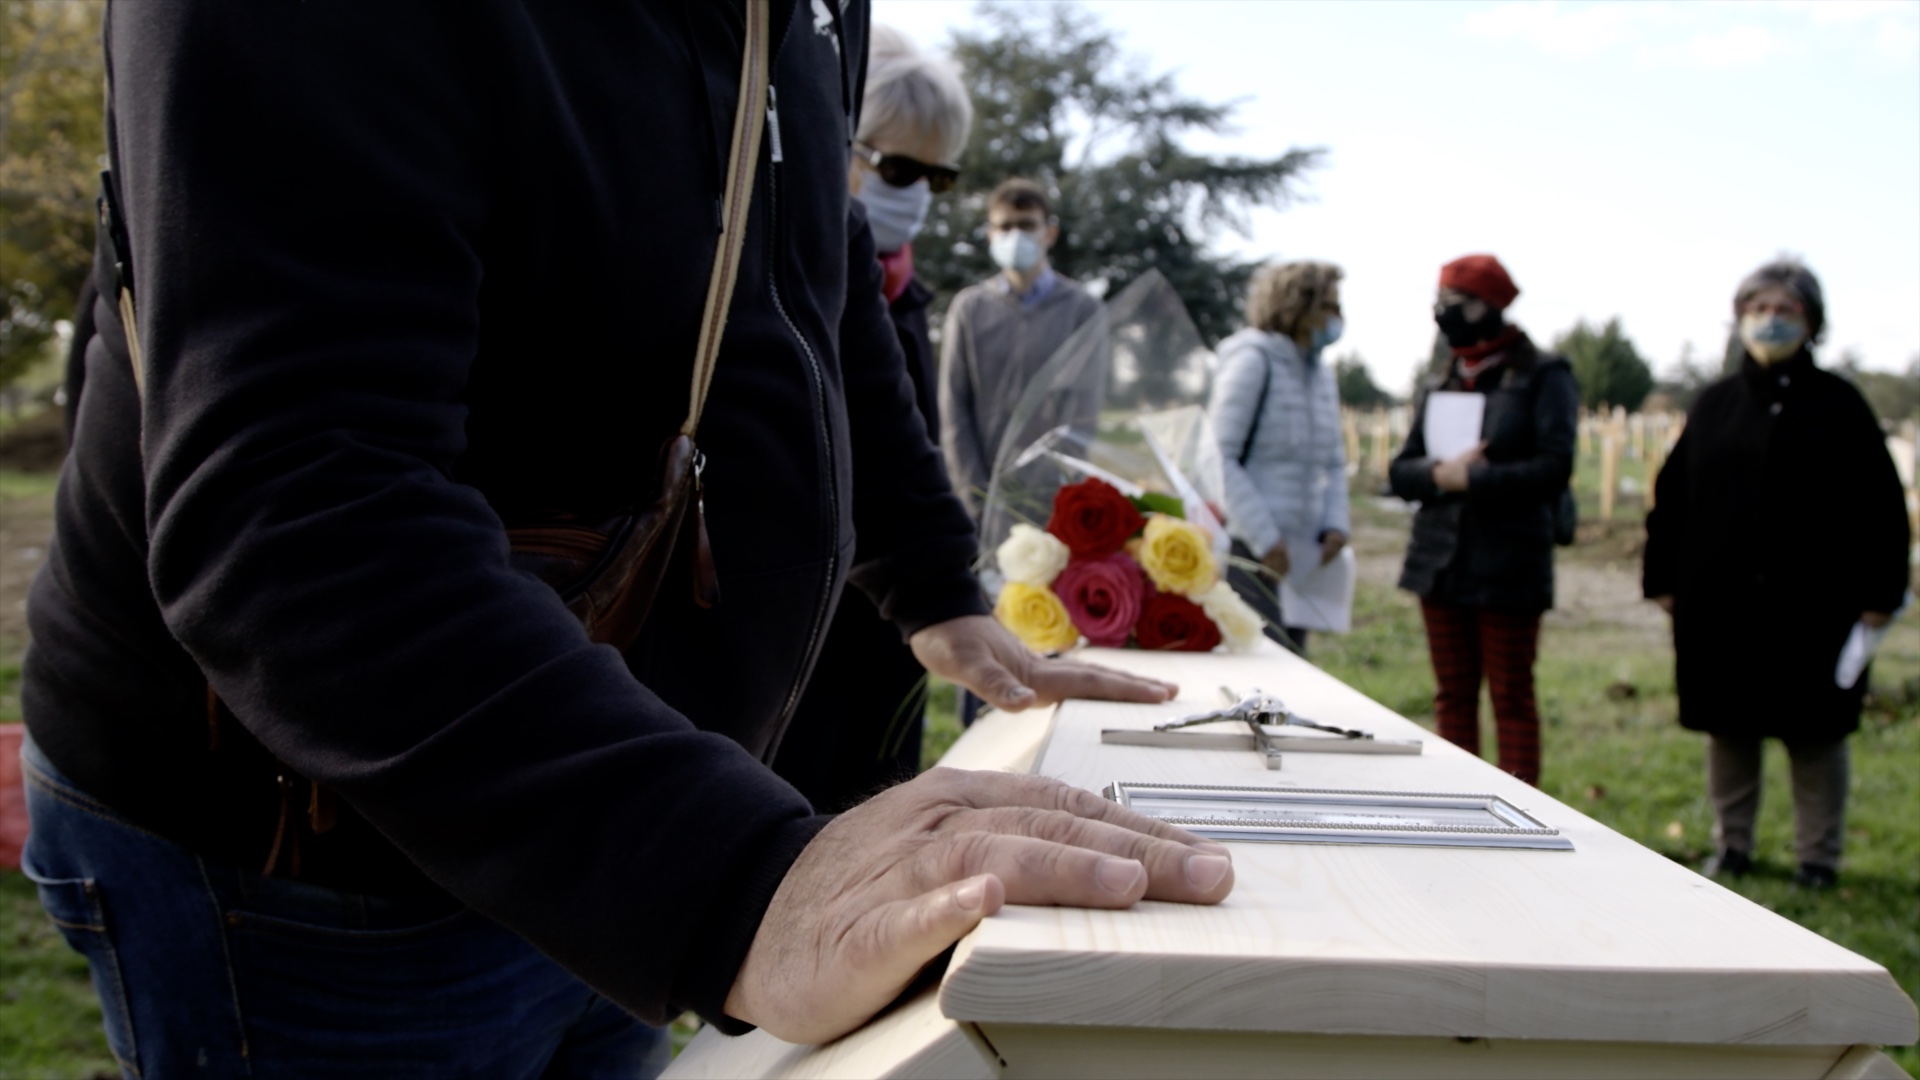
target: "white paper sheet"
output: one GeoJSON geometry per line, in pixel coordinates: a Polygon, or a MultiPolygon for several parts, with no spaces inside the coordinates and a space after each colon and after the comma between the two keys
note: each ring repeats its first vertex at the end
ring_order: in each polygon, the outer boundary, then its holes
{"type": "Polygon", "coordinates": [[[1844,690],[1853,690],[1853,684],[1860,681],[1860,673],[1866,670],[1866,663],[1874,658],[1874,652],[1880,648],[1880,640],[1888,635],[1885,626],[1876,630],[1865,623],[1855,623],[1852,634],[1847,634],[1847,643],[1839,649],[1839,663],[1834,664],[1834,685],[1844,690]]]}
{"type": "Polygon", "coordinates": [[[1337,558],[1321,566],[1321,545],[1315,540],[1289,538],[1287,543],[1291,569],[1279,586],[1282,618],[1285,625],[1313,631],[1344,633],[1350,631],[1356,578],[1356,564],[1351,546],[1343,547],[1337,558]]]}
{"type": "MultiPolygon", "coordinates": [[[[1835,672],[1836,687],[1843,690],[1854,687],[1891,627],[1891,623],[1878,629],[1870,628],[1862,622],[1856,622],[1838,657],[1835,672]]],[[[1896,620],[1914,600],[1913,594],[1909,591],[1892,614],[1896,620]]]]}
{"type": "Polygon", "coordinates": [[[1841,690],[1851,689],[1858,681],[1886,633],[1886,628],[1873,629],[1860,622],[1856,622],[1838,658],[1835,673],[1835,686],[1841,690]]]}
{"type": "Polygon", "coordinates": [[[1428,395],[1424,416],[1424,438],[1428,457],[1435,460],[1448,460],[1470,451],[1480,443],[1486,402],[1486,395],[1469,392],[1436,391],[1428,395]]]}

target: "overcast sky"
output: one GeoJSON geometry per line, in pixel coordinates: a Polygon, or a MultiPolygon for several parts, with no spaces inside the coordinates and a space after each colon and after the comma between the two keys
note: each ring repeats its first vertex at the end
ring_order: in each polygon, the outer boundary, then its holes
{"type": "MultiPolygon", "coordinates": [[[[1383,385],[1400,390],[1432,339],[1429,305],[1438,265],[1472,250],[1497,253],[1523,290],[1511,316],[1543,342],[1581,318],[1617,317],[1658,371],[1670,368],[1686,343],[1716,359],[1725,343],[1732,289],[1746,272],[1781,250],[1802,255],[1827,285],[1829,362],[1850,347],[1873,369],[1900,370],[1920,352],[1920,0],[1785,2],[1307,2],[1303,0],[1095,0],[1085,3],[1154,72],[1175,71],[1181,90],[1209,101],[1242,100],[1235,135],[1191,139],[1194,149],[1266,156],[1293,146],[1326,146],[1328,161],[1308,182],[1313,202],[1255,216],[1252,237],[1221,236],[1221,246],[1251,258],[1325,258],[1345,267],[1346,348],[1362,353],[1383,385]]],[[[874,0],[874,17],[932,48],[975,20],[967,0],[874,0]]]]}

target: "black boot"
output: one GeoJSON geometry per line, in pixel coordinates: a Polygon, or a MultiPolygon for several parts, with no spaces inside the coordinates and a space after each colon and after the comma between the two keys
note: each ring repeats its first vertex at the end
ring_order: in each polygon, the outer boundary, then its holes
{"type": "Polygon", "coordinates": [[[1802,862],[1793,880],[1795,885],[1810,890],[1825,890],[1833,888],[1837,883],[1837,871],[1834,867],[1820,864],[1802,862]]]}
{"type": "Polygon", "coordinates": [[[1724,847],[1716,854],[1708,858],[1701,867],[1701,873],[1711,878],[1728,877],[1737,878],[1744,877],[1752,871],[1753,867],[1752,859],[1748,853],[1724,847]]]}

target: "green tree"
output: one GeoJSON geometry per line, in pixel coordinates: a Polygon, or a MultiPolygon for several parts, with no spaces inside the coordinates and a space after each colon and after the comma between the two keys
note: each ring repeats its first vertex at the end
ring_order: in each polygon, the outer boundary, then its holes
{"type": "Polygon", "coordinates": [[[73,0],[28,0],[0,4],[0,387],[5,387],[42,356],[60,319],[70,318],[91,265],[93,201],[104,144],[102,109],[103,66],[98,36],[101,5],[73,0]]]}
{"type": "Polygon", "coordinates": [[[1879,419],[1885,422],[1895,422],[1920,418],[1920,356],[1913,357],[1904,373],[1872,371],[1863,369],[1863,358],[1854,350],[1845,350],[1833,366],[1835,372],[1852,382],[1872,408],[1879,419]]]}
{"type": "Polygon", "coordinates": [[[1666,395],[1673,407],[1689,411],[1701,391],[1719,378],[1724,364],[1717,368],[1699,357],[1695,345],[1690,341],[1683,344],[1681,354],[1668,374],[1655,380],[1654,390],[1666,395]]]}
{"type": "Polygon", "coordinates": [[[1624,333],[1616,316],[1597,330],[1582,319],[1554,341],[1553,350],[1568,358],[1581,388],[1583,404],[1590,408],[1608,408],[1622,406],[1631,411],[1639,408],[1655,385],[1651,368],[1624,333]]]}
{"type": "Polygon", "coordinates": [[[1105,279],[1115,294],[1148,269],[1158,269],[1182,298],[1208,345],[1238,328],[1245,286],[1255,266],[1208,251],[1207,240],[1222,226],[1246,234],[1250,209],[1283,205],[1295,196],[1297,181],[1324,153],[1317,149],[1291,149],[1273,158],[1198,155],[1179,145],[1186,132],[1228,132],[1234,105],[1207,103],[1179,94],[1170,75],[1151,75],[1123,57],[1116,39],[1089,14],[1071,5],[1016,7],[982,3],[976,11],[984,29],[954,32],[951,49],[965,72],[975,111],[975,127],[961,162],[961,181],[950,195],[936,200],[915,252],[916,270],[928,285],[944,296],[994,273],[985,242],[986,197],[995,185],[1014,175],[1032,179],[1052,192],[1062,234],[1049,259],[1060,272],[1081,280],[1105,279]]]}
{"type": "Polygon", "coordinates": [[[1396,404],[1398,399],[1375,383],[1363,359],[1358,353],[1349,352],[1333,359],[1340,402],[1350,407],[1366,409],[1396,404]]]}

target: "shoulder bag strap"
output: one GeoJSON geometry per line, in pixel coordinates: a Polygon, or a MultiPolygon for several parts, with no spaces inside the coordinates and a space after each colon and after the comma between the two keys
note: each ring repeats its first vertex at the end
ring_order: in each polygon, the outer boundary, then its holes
{"type": "Polygon", "coordinates": [[[688,416],[679,430],[690,438],[695,434],[713,376],[745,238],[763,128],[760,117],[773,124],[769,77],[769,0],[748,0],[745,11],[745,47],[721,213],[722,225],[697,344],[688,416]]]}
{"type": "Polygon", "coordinates": [[[1258,351],[1263,363],[1263,379],[1261,388],[1237,462],[1244,467],[1249,459],[1251,452],[1263,415],[1272,379],[1272,359],[1263,351],[1258,351]]]}

